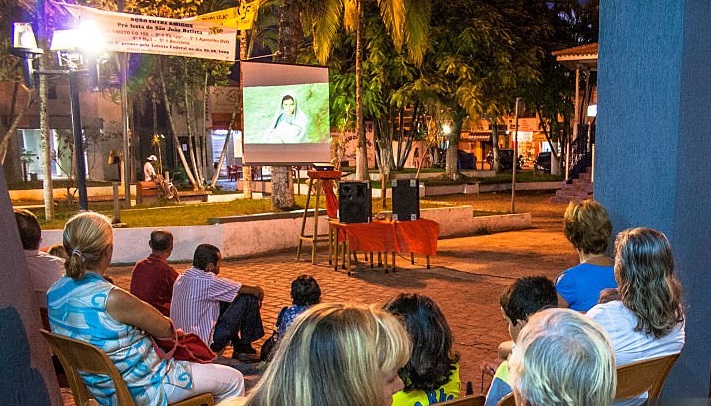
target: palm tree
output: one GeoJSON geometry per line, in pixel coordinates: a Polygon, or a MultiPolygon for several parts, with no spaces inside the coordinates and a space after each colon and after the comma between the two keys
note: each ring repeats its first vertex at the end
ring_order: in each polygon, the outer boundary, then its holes
{"type": "MultiPolygon", "coordinates": [[[[362,72],[363,52],[362,28],[364,7],[374,0],[300,0],[302,22],[306,31],[312,35],[314,51],[319,62],[325,64],[329,57],[331,49],[341,24],[349,32],[355,33],[356,41],[355,70],[355,100],[356,118],[355,129],[358,139],[356,159],[356,180],[367,180],[367,142],[364,129],[362,72]]],[[[398,51],[405,49],[414,63],[418,65],[422,62],[426,51],[431,5],[430,0],[378,0],[377,2],[381,17],[395,46],[398,51]]]]}

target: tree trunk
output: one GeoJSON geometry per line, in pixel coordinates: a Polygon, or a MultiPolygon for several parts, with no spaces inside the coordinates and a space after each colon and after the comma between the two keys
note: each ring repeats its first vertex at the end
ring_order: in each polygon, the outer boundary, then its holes
{"type": "MultiPolygon", "coordinates": [[[[242,130],[241,142],[243,170],[243,198],[248,199],[253,199],[252,186],[252,170],[251,166],[245,164],[244,131],[244,113],[243,106],[240,106],[240,110],[239,114],[240,120],[240,127],[242,130]]],[[[239,40],[240,60],[245,60],[250,56],[247,52],[246,31],[242,30],[239,35],[239,40]]],[[[242,100],[243,96],[243,85],[240,77],[240,91],[239,100],[242,100]]]]}
{"type": "MultiPolygon", "coordinates": [[[[51,168],[52,158],[51,149],[51,137],[48,108],[48,93],[49,89],[48,82],[49,78],[40,74],[39,102],[41,142],[41,154],[42,166],[44,174],[43,179],[43,198],[45,210],[45,218],[47,221],[55,219],[53,192],[53,186],[51,168]]],[[[47,29],[45,15],[45,3],[41,0],[38,4],[37,14],[38,18],[38,30],[40,41],[40,46],[47,51],[50,48],[47,33],[47,29]]],[[[40,70],[46,69],[47,65],[48,52],[40,56],[39,65],[40,70]]]]}
{"type": "MultiPolygon", "coordinates": [[[[298,47],[299,23],[299,16],[297,8],[293,0],[283,0],[279,12],[279,53],[278,58],[279,62],[288,63],[295,63],[297,58],[298,47]]],[[[294,199],[293,182],[290,166],[273,166],[271,169],[271,178],[272,192],[271,199],[272,209],[284,210],[294,207],[294,199]]]]}
{"type": "Polygon", "coordinates": [[[355,71],[356,113],[356,118],[355,131],[357,135],[356,168],[356,180],[362,181],[368,179],[367,141],[364,126],[364,118],[362,96],[363,91],[362,84],[362,62],[363,58],[362,29],[362,0],[355,0],[357,9],[356,46],[355,71]]]}
{"type": "Polygon", "coordinates": [[[18,81],[15,85],[12,98],[13,102],[11,108],[11,113],[9,116],[12,120],[8,126],[0,142],[0,165],[4,164],[4,161],[6,156],[9,143],[10,140],[15,133],[20,122],[31,105],[33,95],[31,91],[27,92],[27,96],[26,101],[21,110],[16,113],[14,112],[15,102],[20,89],[25,89],[18,81]]]}
{"type": "Polygon", "coordinates": [[[493,169],[495,173],[498,173],[500,169],[500,157],[498,141],[498,117],[493,117],[492,120],[493,129],[492,134],[492,147],[493,165],[492,169],[493,169]]]}
{"type": "Polygon", "coordinates": [[[179,157],[184,168],[189,181],[193,187],[193,190],[198,190],[198,186],[191,169],[187,162],[179,139],[174,126],[172,115],[172,110],[167,92],[163,68],[162,57],[159,56],[159,68],[161,87],[166,111],[171,132],[179,157]]]}
{"type": "Polygon", "coordinates": [[[446,164],[445,169],[447,177],[453,180],[457,180],[460,176],[458,165],[458,147],[460,138],[460,134],[464,118],[466,117],[466,113],[460,112],[455,112],[453,119],[453,124],[451,132],[448,136],[448,145],[446,153],[446,164]]]}
{"type": "Polygon", "coordinates": [[[184,95],[186,111],[185,117],[186,121],[186,126],[188,133],[187,140],[188,138],[188,151],[192,168],[197,182],[197,188],[193,190],[204,190],[204,184],[196,156],[196,146],[194,141],[195,137],[195,117],[194,104],[189,97],[189,90],[187,82],[187,65],[186,63],[184,74],[184,95]]]}

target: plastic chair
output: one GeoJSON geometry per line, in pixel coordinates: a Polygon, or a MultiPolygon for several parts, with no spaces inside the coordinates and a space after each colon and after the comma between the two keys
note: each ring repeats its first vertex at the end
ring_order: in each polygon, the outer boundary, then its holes
{"type": "Polygon", "coordinates": [[[457,406],[484,406],[486,398],[482,393],[478,395],[469,395],[441,403],[438,404],[444,406],[446,405],[457,406]]]}
{"type": "MultiPolygon", "coordinates": [[[[42,334],[49,343],[53,351],[58,357],[64,369],[71,388],[76,406],[93,405],[98,404],[90,395],[86,386],[78,373],[79,371],[110,376],[114,384],[118,405],[123,406],[135,406],[135,403],[129,391],[123,378],[109,358],[97,347],[88,343],[41,329],[42,334]]],[[[214,399],[211,393],[205,393],[171,404],[175,406],[214,406],[214,399]]]]}
{"type": "Polygon", "coordinates": [[[648,391],[649,401],[647,404],[656,404],[656,398],[658,398],[670,370],[679,357],[679,353],[635,362],[617,368],[617,385],[615,398],[634,398],[648,391]]]}
{"type": "Polygon", "coordinates": [[[497,404],[497,406],[516,406],[515,398],[513,393],[510,393],[501,399],[497,404]]]}

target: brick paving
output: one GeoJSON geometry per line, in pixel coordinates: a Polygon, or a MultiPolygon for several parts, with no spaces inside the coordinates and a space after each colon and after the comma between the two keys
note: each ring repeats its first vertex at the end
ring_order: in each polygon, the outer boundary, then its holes
{"type": "MultiPolygon", "coordinates": [[[[295,249],[264,256],[223,261],[221,276],[250,284],[258,284],[266,291],[262,314],[266,330],[271,331],[280,308],[290,303],[290,281],[301,273],[308,273],[317,279],[322,289],[324,302],[383,303],[400,292],[415,292],[431,296],[440,305],[452,328],[455,338],[455,349],[461,356],[460,364],[462,382],[471,381],[475,392],[481,390],[482,378],[479,366],[483,360],[495,358],[498,344],[509,337],[498,303],[499,296],[504,288],[518,277],[526,275],[545,275],[553,279],[561,270],[577,264],[577,256],[562,234],[561,218],[566,205],[549,203],[552,193],[518,194],[515,211],[532,213],[533,228],[528,230],[439,240],[437,255],[431,258],[431,269],[425,269],[425,257],[415,257],[415,264],[411,265],[408,258],[397,258],[398,272],[385,274],[382,269],[372,269],[361,263],[350,278],[344,271],[335,271],[328,265],[326,248],[318,252],[315,266],[308,262],[310,255],[302,256],[302,260],[295,261],[295,249]]],[[[484,194],[448,196],[443,200],[471,204],[476,210],[510,210],[510,194],[484,194]]],[[[129,287],[131,267],[113,267],[109,272],[119,286],[129,287]]],[[[173,264],[180,273],[189,265],[173,264]]]]}

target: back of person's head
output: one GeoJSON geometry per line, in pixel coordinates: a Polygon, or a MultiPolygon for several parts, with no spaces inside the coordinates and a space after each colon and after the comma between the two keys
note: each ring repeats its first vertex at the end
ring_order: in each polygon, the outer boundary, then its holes
{"type": "Polygon", "coordinates": [[[605,208],[599,203],[593,200],[584,200],[580,202],[570,202],[564,214],[564,234],[575,248],[587,254],[601,254],[605,253],[608,247],[612,233],[612,223],[605,208]]]}
{"type": "Polygon", "coordinates": [[[543,310],[532,316],[520,333],[518,342],[509,359],[509,365],[512,387],[518,404],[537,406],[572,406],[593,405],[606,406],[610,404],[615,393],[616,385],[616,369],[614,352],[610,341],[602,327],[588,317],[573,310],[556,308],[543,310]]]}
{"type": "Polygon", "coordinates": [[[220,251],[216,246],[209,244],[200,244],[195,250],[192,265],[198,269],[205,270],[209,264],[216,265],[219,259],[220,251]]]}
{"type": "Polygon", "coordinates": [[[14,213],[23,248],[26,250],[35,250],[39,248],[41,237],[41,227],[35,215],[31,212],[25,209],[14,209],[14,213]]]}
{"type": "Polygon", "coordinates": [[[684,320],[681,282],[677,278],[671,245],[663,233],[649,228],[635,228],[622,231],[618,235],[615,242],[616,257],[615,262],[615,274],[619,287],[619,292],[623,304],[635,314],[638,320],[636,329],[659,338],[669,333],[676,325],[684,320]]]}
{"type": "Polygon", "coordinates": [[[61,258],[66,260],[68,257],[68,255],[62,244],[52,244],[47,250],[48,254],[56,257],[61,258]]]}
{"type": "Polygon", "coordinates": [[[518,279],[508,287],[500,297],[500,304],[503,311],[510,321],[515,324],[519,321],[527,321],[529,316],[543,309],[557,307],[557,292],[555,286],[551,280],[543,276],[527,276],[518,279]]]}
{"type": "Polygon", "coordinates": [[[399,318],[403,322],[412,342],[412,351],[407,365],[399,371],[405,386],[405,391],[414,390],[433,390],[447,383],[460,357],[452,352],[453,338],[452,331],[440,309],[432,299],[423,295],[401,293],[392,299],[384,306],[385,310],[399,318]]]}
{"type": "Polygon", "coordinates": [[[63,232],[63,245],[68,257],[65,261],[66,275],[77,280],[82,279],[87,270],[95,270],[106,250],[113,242],[113,232],[110,221],[106,216],[93,212],[83,212],[72,217],[65,225],[63,232]]]}
{"type": "Polygon", "coordinates": [[[321,290],[316,280],[311,276],[305,274],[299,276],[291,282],[291,297],[294,305],[303,306],[308,306],[316,304],[320,302],[321,294],[321,290]]]}
{"type": "Polygon", "coordinates": [[[149,247],[154,251],[161,252],[167,251],[173,248],[173,237],[172,233],[166,230],[155,230],[151,232],[149,243],[149,247]]]}
{"type": "Polygon", "coordinates": [[[397,371],[406,364],[410,351],[410,341],[404,328],[393,315],[372,306],[329,304],[318,304],[301,314],[278,345],[273,359],[248,400],[246,405],[277,406],[298,405],[302,406],[335,405],[369,406],[390,405],[392,401],[390,394],[385,393],[387,385],[398,378],[397,371]]]}

